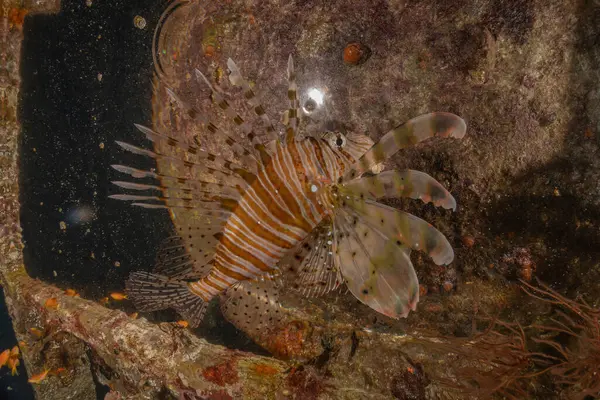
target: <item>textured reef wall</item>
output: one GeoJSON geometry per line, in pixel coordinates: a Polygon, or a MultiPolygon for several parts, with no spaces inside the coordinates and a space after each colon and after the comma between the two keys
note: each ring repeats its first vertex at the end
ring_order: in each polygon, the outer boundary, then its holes
{"type": "MultiPolygon", "coordinates": [[[[523,351],[520,331],[515,325],[501,325],[480,338],[480,317],[500,314],[506,320],[543,325],[551,314],[549,305],[519,292],[516,280],[538,277],[572,298],[582,298],[593,304],[599,298],[600,200],[600,111],[600,52],[597,47],[600,6],[593,1],[480,0],[441,1],[234,1],[209,3],[192,1],[175,10],[163,26],[157,45],[160,78],[199,110],[214,114],[208,91],[194,79],[193,67],[228,85],[223,68],[228,57],[233,58],[259,94],[272,120],[279,120],[286,103],[285,63],[289,54],[294,54],[302,105],[306,105],[308,88],[319,88],[325,95],[323,104],[310,112],[302,124],[307,131],[328,127],[369,134],[375,141],[391,128],[412,117],[430,111],[452,111],[467,120],[467,137],[460,142],[429,142],[398,154],[385,167],[415,169],[427,172],[451,190],[459,205],[455,214],[410,201],[390,202],[430,221],[448,237],[456,251],[456,262],[444,269],[417,255],[413,260],[422,286],[419,307],[407,320],[395,321],[378,316],[347,294],[338,293],[310,302],[295,298],[281,298],[288,307],[284,325],[246,334],[277,356],[294,360],[291,364],[212,346],[169,325],[156,326],[63,294],[23,275],[18,227],[17,134],[18,67],[0,76],[1,146],[0,252],[2,279],[19,339],[30,341],[29,327],[48,329],[50,348],[68,348],[68,359],[84,359],[96,366],[95,374],[124,394],[176,393],[185,398],[370,398],[424,399],[429,398],[464,398],[479,393],[463,386],[476,370],[516,372],[534,379],[533,360],[523,351]],[[351,42],[365,52],[357,57],[344,51],[351,42]],[[47,298],[58,298],[59,309],[45,307],[47,298]]],[[[158,80],[153,104],[155,125],[168,128],[176,136],[199,141],[219,152],[222,145],[178,115],[158,80]]],[[[81,381],[82,392],[91,388],[91,375],[85,363],[74,363],[66,377],[52,377],[43,398],[81,381]]],[[[7,1],[2,2],[2,38],[13,47],[1,46],[0,57],[17,61],[21,35],[8,27],[7,1]]],[[[490,381],[477,380],[484,394],[499,393],[525,399],[518,388],[490,390],[490,381]]],[[[43,366],[34,343],[32,353],[23,352],[26,363],[37,373],[43,366]]],[[[551,397],[533,380],[527,386],[531,396],[551,397]]],[[[491,372],[491,383],[503,382],[491,372]]],[[[599,316],[591,313],[591,327],[599,316]]]]}

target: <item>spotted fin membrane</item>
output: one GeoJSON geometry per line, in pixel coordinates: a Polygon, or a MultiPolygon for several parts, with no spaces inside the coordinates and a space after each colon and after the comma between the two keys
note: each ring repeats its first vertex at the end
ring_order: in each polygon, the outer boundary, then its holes
{"type": "Polygon", "coordinates": [[[410,310],[415,310],[419,299],[418,280],[409,256],[411,249],[426,252],[437,265],[447,265],[453,261],[454,251],[444,235],[428,223],[417,217],[377,202],[380,197],[407,197],[420,199],[448,209],[455,209],[456,201],[442,185],[427,174],[416,171],[387,171],[375,176],[360,177],[364,172],[393,155],[399,150],[431,137],[448,137],[463,138],[467,127],[462,119],[450,113],[430,113],[418,117],[390,131],[351,167],[335,188],[337,192],[334,213],[334,239],[333,248],[335,265],[339,268],[349,291],[362,302],[377,311],[392,318],[406,317],[410,310]]]}

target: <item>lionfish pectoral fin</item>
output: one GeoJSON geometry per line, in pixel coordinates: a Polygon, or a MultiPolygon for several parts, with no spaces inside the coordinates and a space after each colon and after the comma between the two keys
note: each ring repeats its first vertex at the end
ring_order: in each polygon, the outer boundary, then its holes
{"type": "Polygon", "coordinates": [[[320,296],[338,288],[342,281],[339,269],[334,265],[332,249],[333,237],[332,238],[333,229],[330,218],[326,218],[301,242],[287,253],[277,266],[280,271],[280,277],[287,287],[307,297],[320,296]]]}
{"type": "Polygon", "coordinates": [[[419,291],[418,280],[409,256],[410,250],[405,247],[394,239],[390,239],[382,232],[363,221],[354,217],[342,210],[338,210],[335,220],[334,249],[334,257],[336,265],[340,268],[345,282],[350,292],[363,303],[375,310],[387,316],[394,318],[402,318],[407,316],[411,310],[415,311],[419,298],[419,291]]]}
{"type": "Polygon", "coordinates": [[[462,138],[466,132],[466,124],[463,119],[453,114],[444,112],[435,112],[416,117],[401,125],[389,131],[347,171],[342,180],[344,182],[357,178],[377,164],[382,162],[402,149],[434,136],[443,137],[447,137],[462,138]]]}
{"type": "Polygon", "coordinates": [[[344,211],[354,219],[362,221],[382,233],[388,238],[414,250],[418,250],[428,254],[437,265],[448,265],[454,260],[454,250],[444,235],[429,223],[413,215],[371,200],[347,196],[344,200],[344,211]]]}
{"type": "Polygon", "coordinates": [[[191,291],[187,282],[178,280],[171,279],[162,275],[140,271],[136,271],[131,273],[126,283],[126,292],[128,296],[134,303],[137,309],[141,311],[155,311],[169,308],[173,308],[185,319],[186,319],[191,327],[197,327],[200,323],[206,310],[207,305],[205,301],[191,291]]]}
{"type": "Polygon", "coordinates": [[[414,170],[393,170],[386,171],[374,176],[363,177],[349,182],[340,187],[340,193],[356,197],[376,199],[382,198],[407,197],[414,199],[419,199],[426,203],[431,203],[438,207],[455,210],[456,208],[456,201],[452,195],[436,180],[426,173],[414,170]]]}

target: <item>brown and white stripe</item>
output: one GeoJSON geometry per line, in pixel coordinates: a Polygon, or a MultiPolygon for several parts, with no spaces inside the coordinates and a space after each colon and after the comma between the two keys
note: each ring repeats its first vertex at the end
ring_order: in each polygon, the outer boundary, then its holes
{"type": "Polygon", "coordinates": [[[207,301],[239,281],[253,279],[273,271],[283,256],[309,234],[330,210],[331,204],[327,201],[328,197],[320,194],[324,185],[329,186],[338,180],[355,160],[351,155],[337,148],[332,148],[327,141],[313,138],[308,138],[301,141],[294,140],[287,143],[278,143],[275,154],[240,199],[236,208],[225,224],[222,236],[216,250],[214,265],[209,274],[200,280],[189,284],[190,290],[207,301]]]}

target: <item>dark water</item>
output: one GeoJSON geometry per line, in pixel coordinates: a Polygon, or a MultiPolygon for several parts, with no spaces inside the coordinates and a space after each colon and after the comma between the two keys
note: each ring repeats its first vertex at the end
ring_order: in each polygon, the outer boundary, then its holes
{"type": "MultiPolygon", "coordinates": [[[[21,70],[23,80],[19,115],[23,128],[21,143],[21,222],[23,230],[25,264],[30,275],[64,288],[74,288],[86,298],[98,299],[113,291],[123,291],[125,277],[133,269],[147,268],[153,264],[157,244],[170,233],[171,225],[167,213],[162,211],[149,212],[106,197],[114,191],[110,181],[118,178],[118,173],[110,168],[110,164],[128,162],[130,156],[116,148],[115,139],[146,145],[133,126],[133,122],[149,124],[151,119],[150,108],[152,70],[151,42],[155,24],[165,4],[162,0],[136,0],[94,1],[90,8],[83,0],[62,2],[62,10],[58,15],[28,16],[25,23],[21,70]],[[137,29],[132,21],[138,13],[148,21],[145,29],[137,29]],[[61,229],[61,221],[66,224],[66,229],[61,229]]],[[[11,378],[5,367],[0,373],[0,399],[28,399],[33,397],[23,367],[18,378],[11,378]]],[[[16,344],[4,306],[0,303],[0,350],[16,344]]]]}

